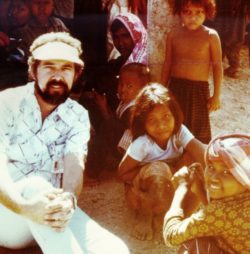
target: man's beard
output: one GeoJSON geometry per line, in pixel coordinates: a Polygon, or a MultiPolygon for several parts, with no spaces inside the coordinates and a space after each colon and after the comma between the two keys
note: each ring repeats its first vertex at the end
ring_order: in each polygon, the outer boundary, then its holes
{"type": "Polygon", "coordinates": [[[52,105],[54,105],[56,106],[66,101],[70,94],[70,91],[66,83],[62,81],[58,81],[52,80],[46,84],[45,90],[44,88],[43,92],[37,83],[36,81],[35,84],[35,90],[42,99],[46,102],[52,105]],[[50,86],[55,85],[61,86],[62,89],[57,91],[58,90],[51,91],[52,87],[50,86]]]}

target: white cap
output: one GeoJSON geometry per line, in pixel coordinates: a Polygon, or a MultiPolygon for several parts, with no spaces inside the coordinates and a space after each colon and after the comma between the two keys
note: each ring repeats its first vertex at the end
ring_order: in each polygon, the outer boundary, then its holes
{"type": "Polygon", "coordinates": [[[49,42],[33,50],[32,55],[36,60],[64,60],[78,64],[82,66],[84,65],[83,61],[80,58],[80,52],[74,47],[70,45],[63,42],[55,41],[53,42],[49,42]]]}

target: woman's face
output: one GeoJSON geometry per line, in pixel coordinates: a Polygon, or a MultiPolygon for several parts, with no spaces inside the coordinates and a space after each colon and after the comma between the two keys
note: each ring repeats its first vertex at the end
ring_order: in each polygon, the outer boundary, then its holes
{"type": "Polygon", "coordinates": [[[168,107],[169,106],[163,105],[156,105],[149,113],[146,119],[145,126],[147,133],[158,145],[164,149],[166,148],[167,143],[168,139],[172,136],[174,130],[175,124],[174,116],[168,107]]]}
{"type": "Polygon", "coordinates": [[[128,30],[124,27],[119,28],[116,32],[112,33],[112,36],[114,45],[124,59],[127,59],[130,55],[132,52],[134,48],[134,43],[132,38],[128,30]]]}
{"type": "Polygon", "coordinates": [[[219,161],[217,162],[212,163],[206,167],[205,171],[205,175],[206,187],[210,198],[213,199],[219,199],[239,194],[247,190],[246,189],[246,188],[238,182],[235,178],[227,168],[225,164],[219,161]]]}

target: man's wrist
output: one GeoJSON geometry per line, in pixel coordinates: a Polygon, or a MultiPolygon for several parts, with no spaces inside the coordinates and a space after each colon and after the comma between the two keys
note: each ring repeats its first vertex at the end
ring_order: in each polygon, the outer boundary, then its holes
{"type": "Polygon", "coordinates": [[[77,207],[77,199],[76,195],[72,192],[69,192],[69,193],[72,203],[73,208],[76,209],[77,207]]]}

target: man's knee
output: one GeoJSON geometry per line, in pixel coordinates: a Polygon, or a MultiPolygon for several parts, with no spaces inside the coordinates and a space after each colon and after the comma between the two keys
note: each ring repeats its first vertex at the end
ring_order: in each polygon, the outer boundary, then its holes
{"type": "Polygon", "coordinates": [[[52,188],[53,188],[52,185],[48,181],[41,177],[37,176],[35,176],[28,178],[24,179],[17,183],[17,187],[22,196],[26,199],[29,199],[33,197],[39,193],[43,192],[52,188]]]}

